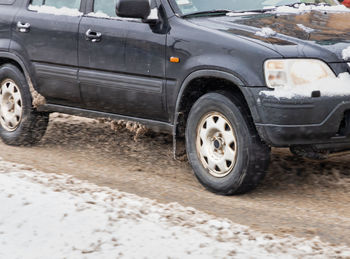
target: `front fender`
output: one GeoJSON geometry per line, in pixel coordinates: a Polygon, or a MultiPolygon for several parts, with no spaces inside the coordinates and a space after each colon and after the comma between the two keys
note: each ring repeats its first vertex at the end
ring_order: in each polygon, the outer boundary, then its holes
{"type": "Polygon", "coordinates": [[[177,133],[180,115],[181,103],[187,88],[194,79],[198,78],[209,77],[213,77],[231,82],[232,83],[232,87],[237,89],[241,92],[244,97],[252,116],[255,123],[260,121],[259,112],[258,114],[257,108],[256,101],[253,95],[245,85],[244,81],[238,76],[234,74],[223,71],[211,69],[202,69],[193,72],[186,77],[182,84],[176,100],[174,119],[173,136],[173,145],[174,157],[175,159],[182,156],[185,152],[185,146],[183,141],[178,138],[177,133]]]}
{"type": "Polygon", "coordinates": [[[176,100],[174,120],[174,135],[176,135],[176,127],[178,124],[178,120],[180,112],[181,105],[181,101],[184,96],[184,92],[189,85],[191,81],[197,78],[206,77],[213,77],[226,80],[230,82],[235,86],[232,87],[237,87],[244,97],[248,105],[250,110],[253,117],[254,122],[259,122],[260,118],[259,114],[256,108],[256,101],[252,93],[246,88],[243,80],[236,75],[224,71],[208,69],[201,69],[203,70],[198,70],[192,73],[186,77],[182,84],[176,100]]]}

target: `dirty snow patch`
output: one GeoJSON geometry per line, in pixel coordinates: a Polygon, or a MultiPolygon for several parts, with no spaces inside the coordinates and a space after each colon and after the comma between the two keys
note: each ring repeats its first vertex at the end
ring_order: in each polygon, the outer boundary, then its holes
{"type": "Polygon", "coordinates": [[[350,73],[341,73],[338,77],[332,78],[322,79],[310,84],[306,84],[298,86],[287,86],[273,89],[275,91],[261,91],[260,94],[261,95],[274,97],[279,99],[281,98],[285,98],[289,99],[299,97],[311,97],[312,91],[320,91],[322,96],[327,96],[331,97],[338,96],[350,96],[350,73]]]}
{"type": "Polygon", "coordinates": [[[244,258],[322,258],[350,256],[350,248],[325,244],[317,238],[310,240],[287,236],[280,238],[270,234],[263,234],[241,225],[236,224],[228,220],[214,217],[191,208],[185,208],[176,203],[168,204],[160,204],[155,201],[104,187],[100,187],[67,175],[47,174],[22,166],[6,162],[0,159],[0,258],[141,258],[227,258],[231,257],[244,258]]]}
{"type": "Polygon", "coordinates": [[[265,27],[263,28],[259,31],[256,32],[255,35],[258,36],[266,38],[271,37],[277,34],[275,31],[268,27],[265,27]]]}
{"type": "Polygon", "coordinates": [[[32,11],[35,11],[39,13],[51,14],[56,15],[75,16],[82,16],[83,14],[83,13],[76,9],[68,8],[66,7],[58,8],[51,6],[43,6],[29,5],[28,9],[32,11]]]}

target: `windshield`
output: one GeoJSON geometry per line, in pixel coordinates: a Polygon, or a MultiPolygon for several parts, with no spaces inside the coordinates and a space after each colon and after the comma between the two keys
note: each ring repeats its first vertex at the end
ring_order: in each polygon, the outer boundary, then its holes
{"type": "Polygon", "coordinates": [[[255,10],[259,10],[270,7],[277,6],[286,5],[290,5],[295,3],[318,4],[324,4],[335,5],[339,4],[337,0],[214,0],[172,0],[176,8],[180,11],[182,15],[187,15],[193,13],[220,10],[243,11],[255,10]]]}

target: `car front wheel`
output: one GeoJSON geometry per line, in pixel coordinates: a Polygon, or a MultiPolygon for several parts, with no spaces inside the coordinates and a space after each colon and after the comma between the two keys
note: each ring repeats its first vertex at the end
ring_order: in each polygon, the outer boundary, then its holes
{"type": "Polygon", "coordinates": [[[262,143],[256,131],[252,122],[248,111],[238,98],[228,93],[210,93],[203,96],[195,103],[190,112],[187,124],[186,133],[186,145],[188,158],[191,165],[197,178],[207,189],[218,194],[229,195],[245,193],[255,188],[265,175],[266,170],[268,166],[270,151],[269,147],[262,143]]]}

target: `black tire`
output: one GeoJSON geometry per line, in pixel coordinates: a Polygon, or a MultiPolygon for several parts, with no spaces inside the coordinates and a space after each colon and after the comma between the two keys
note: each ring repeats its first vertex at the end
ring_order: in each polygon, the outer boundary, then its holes
{"type": "Polygon", "coordinates": [[[204,95],[195,103],[190,112],[187,123],[186,134],[186,143],[187,155],[196,177],[204,187],[217,194],[226,195],[242,194],[254,189],[264,177],[270,160],[270,148],[261,141],[253,124],[250,114],[237,97],[228,93],[210,93],[204,95]],[[234,166],[228,174],[222,177],[214,176],[204,165],[197,151],[197,128],[204,117],[213,112],[217,112],[225,116],[225,118],[233,127],[237,144],[236,158],[234,166]]]}
{"type": "MultiPolygon", "coordinates": [[[[7,130],[0,122],[0,136],[4,143],[9,145],[18,146],[29,145],[33,145],[40,141],[45,133],[48,124],[49,118],[49,114],[37,112],[32,105],[32,98],[28,84],[22,72],[15,66],[11,64],[6,64],[0,67],[0,92],[2,84],[8,80],[12,80],[15,84],[19,90],[21,98],[22,116],[20,121],[18,127],[12,130],[7,130]]],[[[0,107],[1,109],[1,102],[0,107]]]]}

